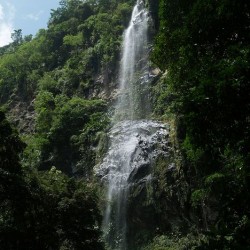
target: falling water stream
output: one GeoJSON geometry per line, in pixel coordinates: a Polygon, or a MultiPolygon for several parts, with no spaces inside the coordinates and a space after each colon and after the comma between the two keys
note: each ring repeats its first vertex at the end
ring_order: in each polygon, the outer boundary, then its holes
{"type": "Polygon", "coordinates": [[[150,112],[148,86],[149,75],[148,64],[148,23],[149,15],[144,6],[143,1],[138,0],[133,10],[129,26],[124,32],[122,57],[119,75],[119,96],[116,105],[114,118],[116,121],[127,120],[134,120],[140,118],[146,118],[150,112]]]}
{"type": "Polygon", "coordinates": [[[126,211],[129,192],[129,186],[137,175],[137,170],[144,173],[145,180],[151,178],[148,170],[152,162],[162,151],[159,145],[165,143],[163,139],[169,134],[166,125],[155,121],[149,120],[150,108],[149,87],[152,76],[149,72],[148,61],[148,25],[149,15],[142,0],[138,0],[133,10],[129,26],[124,32],[122,56],[119,75],[119,94],[114,108],[115,110],[113,117],[114,124],[109,133],[110,146],[106,155],[100,165],[95,168],[97,174],[107,186],[107,204],[104,212],[103,227],[104,235],[106,243],[109,249],[122,250],[128,250],[127,241],[127,218],[126,211]]]}

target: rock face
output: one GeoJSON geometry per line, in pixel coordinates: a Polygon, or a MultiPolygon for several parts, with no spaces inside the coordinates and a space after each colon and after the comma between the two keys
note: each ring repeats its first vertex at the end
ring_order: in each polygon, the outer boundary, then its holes
{"type": "Polygon", "coordinates": [[[132,121],[124,121],[115,125],[108,134],[109,141],[107,149],[107,153],[102,162],[95,167],[95,172],[102,182],[107,188],[107,205],[104,211],[103,229],[106,233],[106,240],[113,249],[128,249],[132,250],[137,249],[148,240],[153,238],[155,235],[167,233],[176,230],[184,230],[188,227],[189,210],[187,201],[189,193],[189,188],[183,172],[178,166],[178,159],[176,151],[171,143],[169,133],[170,129],[168,125],[158,122],[150,120],[136,120],[132,121]],[[124,241],[126,245],[118,245],[124,241]]]}
{"type": "Polygon", "coordinates": [[[9,107],[10,111],[9,112],[9,118],[12,123],[16,126],[18,130],[21,134],[25,134],[29,133],[30,134],[34,132],[35,128],[35,117],[34,104],[34,100],[29,103],[23,102],[18,100],[16,101],[12,101],[12,102],[9,107]]]}
{"type": "MultiPolygon", "coordinates": [[[[188,226],[189,210],[187,201],[189,193],[189,188],[182,171],[176,166],[175,159],[176,161],[174,148],[166,142],[164,154],[158,154],[150,166],[150,174],[145,177],[139,178],[135,178],[135,181],[130,183],[127,204],[127,234],[129,249],[140,249],[140,246],[144,245],[148,240],[153,239],[156,235],[167,234],[178,231],[181,232],[189,227],[188,226]]],[[[144,170],[144,166],[142,166],[142,170],[144,170]]],[[[136,177],[140,174],[139,172],[136,177]]]]}
{"type": "MultiPolygon", "coordinates": [[[[117,247],[116,242],[122,241],[124,245],[117,245],[119,249],[131,249],[126,239],[129,231],[127,229],[131,227],[131,220],[136,219],[138,211],[131,215],[127,219],[127,211],[133,212],[132,204],[140,200],[147,200],[149,195],[146,189],[150,186],[152,181],[153,167],[159,157],[170,158],[170,154],[168,149],[169,141],[169,127],[165,124],[154,121],[146,120],[135,120],[133,121],[124,121],[117,124],[110,131],[109,135],[110,140],[108,152],[102,163],[95,167],[96,175],[108,186],[107,199],[108,201],[104,216],[104,230],[112,233],[107,240],[112,248],[117,247]]],[[[151,215],[150,211],[142,210],[149,218],[151,215]]],[[[137,205],[142,207],[142,203],[137,205]]]]}

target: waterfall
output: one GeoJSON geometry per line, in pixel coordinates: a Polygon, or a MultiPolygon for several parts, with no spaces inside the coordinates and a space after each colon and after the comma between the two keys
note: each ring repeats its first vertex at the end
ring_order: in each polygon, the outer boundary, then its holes
{"type": "Polygon", "coordinates": [[[107,186],[107,205],[104,213],[103,226],[104,236],[108,249],[123,250],[128,250],[127,241],[127,202],[129,198],[129,185],[135,181],[139,176],[144,178],[146,182],[151,179],[150,168],[154,159],[160,154],[164,154],[160,144],[165,144],[164,138],[168,135],[168,130],[165,125],[157,122],[148,120],[150,112],[149,84],[151,80],[148,64],[148,21],[149,15],[142,0],[138,0],[133,10],[131,19],[128,28],[124,31],[122,56],[119,73],[119,94],[114,109],[115,109],[113,117],[114,124],[109,133],[110,146],[106,155],[101,164],[95,167],[96,173],[107,186]]]}
{"type": "Polygon", "coordinates": [[[138,0],[133,10],[129,26],[124,33],[123,40],[123,46],[122,57],[119,74],[119,95],[115,110],[114,120],[117,121],[130,119],[130,120],[146,118],[146,116],[150,113],[149,98],[149,93],[147,93],[147,85],[145,85],[149,76],[148,66],[147,68],[148,60],[148,19],[149,15],[146,9],[145,9],[143,1],[138,0]],[[137,77],[139,73],[140,77],[137,77]]]}

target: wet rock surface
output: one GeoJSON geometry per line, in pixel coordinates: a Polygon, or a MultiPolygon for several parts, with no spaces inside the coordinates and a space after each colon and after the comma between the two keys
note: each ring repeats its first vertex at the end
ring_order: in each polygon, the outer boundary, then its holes
{"type": "MultiPolygon", "coordinates": [[[[168,158],[169,154],[167,147],[169,143],[169,129],[168,125],[159,122],[148,120],[135,120],[133,121],[125,121],[117,123],[111,130],[108,135],[109,139],[109,145],[107,153],[102,162],[95,167],[95,173],[102,181],[107,188],[107,205],[104,216],[104,226],[106,230],[113,232],[112,240],[118,239],[127,233],[132,224],[130,220],[134,220],[135,216],[127,216],[127,212],[136,209],[134,215],[138,218],[137,214],[142,207],[140,201],[147,201],[148,194],[147,185],[150,185],[152,178],[153,167],[157,158],[161,155],[168,158]],[[137,204],[135,207],[133,204],[137,204]]],[[[150,208],[144,210],[147,217],[153,211],[151,207],[147,207],[150,208]]],[[[123,246],[117,249],[131,249],[123,246]]]]}
{"type": "Polygon", "coordinates": [[[160,232],[165,233],[169,232],[175,227],[181,228],[183,223],[183,217],[189,216],[183,213],[188,213],[185,204],[188,190],[183,177],[175,162],[175,150],[170,142],[169,129],[168,125],[156,121],[148,120],[137,120],[133,121],[124,121],[117,124],[112,128],[108,135],[109,139],[109,144],[106,155],[101,163],[95,167],[95,173],[101,180],[108,190],[107,193],[108,207],[104,215],[104,220],[110,221],[110,217],[115,216],[118,210],[121,218],[114,221],[118,225],[111,224],[110,230],[120,230],[119,225],[123,224],[126,225],[126,234],[128,249],[137,249],[137,246],[144,244],[142,237],[147,238],[152,238],[160,232]]]}
{"type": "Polygon", "coordinates": [[[127,185],[127,183],[136,183],[150,174],[152,163],[160,155],[167,155],[166,146],[168,144],[169,136],[169,129],[167,125],[159,122],[147,120],[139,120],[137,121],[125,121],[119,123],[113,127],[109,134],[110,144],[107,154],[101,164],[95,167],[96,175],[100,177],[105,182],[112,181],[114,185],[127,185]]]}

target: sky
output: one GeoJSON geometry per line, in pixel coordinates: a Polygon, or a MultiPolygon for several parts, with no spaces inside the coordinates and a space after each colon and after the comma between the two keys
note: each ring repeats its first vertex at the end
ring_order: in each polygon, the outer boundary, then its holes
{"type": "Polygon", "coordinates": [[[11,34],[13,31],[18,29],[22,29],[23,36],[31,34],[34,35],[38,32],[39,29],[47,27],[47,23],[49,19],[50,15],[51,9],[56,9],[59,5],[60,0],[0,0],[0,47],[9,44],[11,41],[12,43],[11,34]]]}

